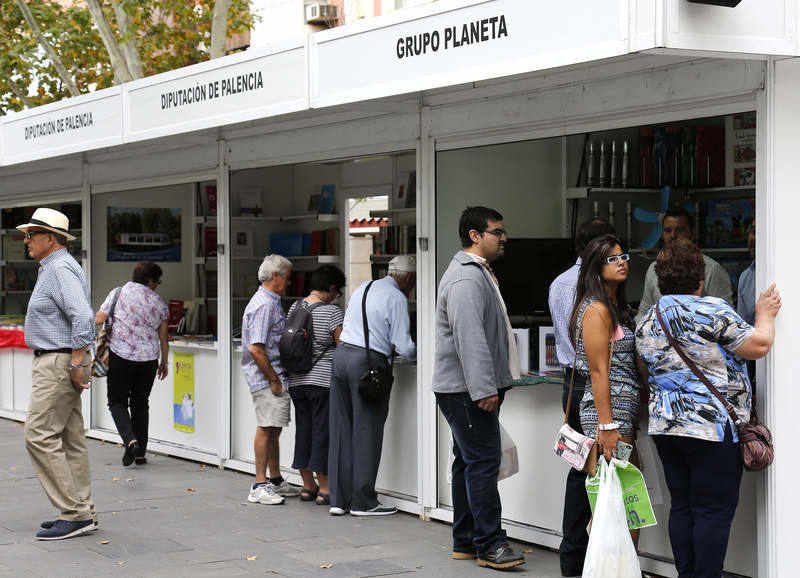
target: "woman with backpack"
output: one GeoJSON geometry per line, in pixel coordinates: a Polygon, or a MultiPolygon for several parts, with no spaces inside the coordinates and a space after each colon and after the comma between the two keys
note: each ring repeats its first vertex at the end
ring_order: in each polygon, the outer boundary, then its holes
{"type": "Polygon", "coordinates": [[[329,408],[329,397],[334,349],[339,343],[344,317],[341,307],[330,304],[340,295],[346,280],[344,273],[335,265],[324,265],[312,272],[310,280],[310,295],[294,303],[288,313],[285,333],[281,345],[281,358],[285,368],[290,369],[289,392],[295,408],[296,435],[293,468],[298,469],[303,480],[302,501],[314,501],[319,505],[329,505],[328,480],[329,408]],[[310,345],[304,353],[302,345],[304,338],[310,345]],[[318,485],[314,479],[314,471],[318,477],[318,485]]]}

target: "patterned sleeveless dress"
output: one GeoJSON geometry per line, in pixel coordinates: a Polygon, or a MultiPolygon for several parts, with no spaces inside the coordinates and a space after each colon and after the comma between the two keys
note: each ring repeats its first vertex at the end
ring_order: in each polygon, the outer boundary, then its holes
{"type": "MultiPolygon", "coordinates": [[[[634,332],[623,326],[624,337],[615,342],[609,377],[611,392],[611,409],[614,422],[619,424],[620,434],[625,437],[633,435],[639,411],[640,399],[639,387],[640,386],[635,364],[635,345],[634,332]]],[[[586,309],[596,299],[587,299],[580,306],[577,322],[578,330],[577,355],[575,368],[577,372],[586,378],[586,385],[580,407],[581,426],[585,435],[596,439],[598,418],[591,386],[591,378],[581,329],[583,317],[586,309]]]]}

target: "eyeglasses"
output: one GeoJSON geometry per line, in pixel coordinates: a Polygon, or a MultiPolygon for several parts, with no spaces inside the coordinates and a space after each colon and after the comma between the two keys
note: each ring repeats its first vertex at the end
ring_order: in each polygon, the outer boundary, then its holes
{"type": "Polygon", "coordinates": [[[488,230],[488,229],[483,231],[483,233],[485,233],[493,235],[499,238],[505,236],[507,237],[507,231],[503,229],[494,229],[488,230]]]}
{"type": "Polygon", "coordinates": [[[622,254],[620,255],[614,255],[604,258],[603,260],[605,264],[614,264],[618,262],[626,262],[630,260],[630,254],[622,254]]]}
{"type": "Polygon", "coordinates": [[[24,234],[24,238],[30,240],[34,235],[41,234],[51,234],[51,232],[50,231],[42,230],[36,230],[34,231],[25,231],[24,234]]]}

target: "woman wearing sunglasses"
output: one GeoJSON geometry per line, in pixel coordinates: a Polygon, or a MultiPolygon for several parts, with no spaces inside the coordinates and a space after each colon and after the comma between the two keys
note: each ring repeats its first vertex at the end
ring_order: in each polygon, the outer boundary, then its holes
{"type": "MultiPolygon", "coordinates": [[[[582,256],[582,263],[576,290],[576,299],[570,322],[571,335],[576,342],[576,359],[574,367],[586,380],[585,393],[580,405],[581,426],[585,435],[596,439],[599,451],[608,459],[615,455],[618,441],[622,441],[632,445],[639,412],[640,386],[635,360],[635,349],[632,312],[626,302],[625,286],[628,275],[629,255],[622,252],[620,240],[613,235],[603,235],[592,240],[587,246],[582,256]]],[[[635,544],[638,538],[638,530],[631,533],[635,544]]]]}
{"type": "Polygon", "coordinates": [[[113,310],[112,329],[109,344],[109,365],[107,379],[108,406],[125,447],[122,462],[124,466],[146,463],[145,452],[148,440],[149,412],[149,397],[156,375],[162,380],[168,375],[168,308],[162,297],[156,293],[156,288],[161,284],[162,270],[157,264],[150,262],[136,264],[131,281],[111,291],[95,316],[95,324],[103,324],[113,310]],[[159,349],[162,358],[159,364],[159,349]]]}

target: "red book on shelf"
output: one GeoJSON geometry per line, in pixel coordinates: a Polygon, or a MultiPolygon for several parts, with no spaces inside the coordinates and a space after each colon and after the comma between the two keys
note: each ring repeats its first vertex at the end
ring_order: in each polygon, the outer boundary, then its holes
{"type": "Polygon", "coordinates": [[[168,321],[168,331],[172,332],[176,332],[181,318],[184,306],[184,301],[180,300],[170,300],[168,303],[168,310],[169,314],[168,321]]]}
{"type": "Polygon", "coordinates": [[[317,231],[312,231],[311,236],[309,251],[309,255],[320,255],[322,247],[322,231],[316,230],[317,231]]]}
{"type": "Polygon", "coordinates": [[[217,227],[209,227],[204,230],[204,257],[217,257],[217,227]]]}
{"type": "Polygon", "coordinates": [[[216,216],[217,212],[217,185],[209,185],[206,187],[206,191],[208,206],[208,216],[216,216]]]}
{"type": "Polygon", "coordinates": [[[725,186],[725,128],[721,126],[697,126],[696,131],[695,164],[695,184],[699,186],[725,186]]]}

